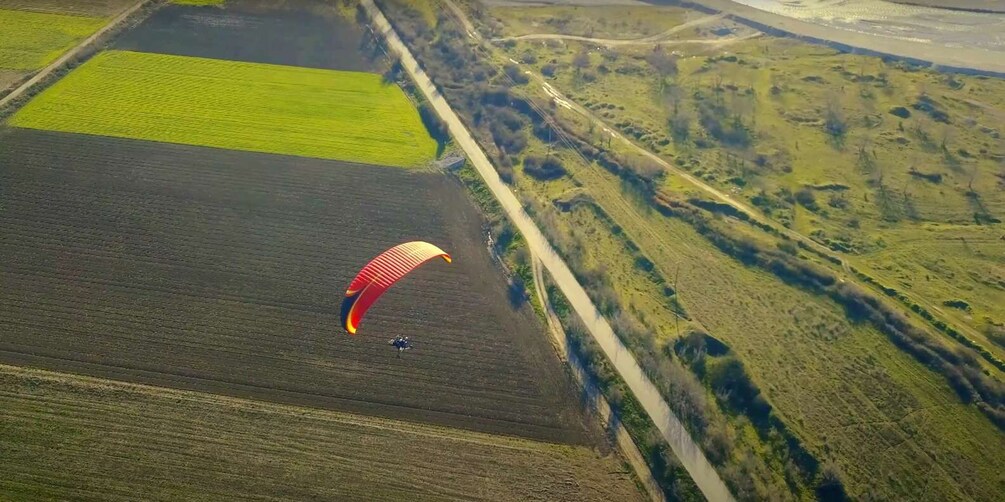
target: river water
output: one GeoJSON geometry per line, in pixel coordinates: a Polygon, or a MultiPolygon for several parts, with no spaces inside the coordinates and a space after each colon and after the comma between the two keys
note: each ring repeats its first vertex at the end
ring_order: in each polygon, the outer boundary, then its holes
{"type": "Polygon", "coordinates": [[[1005,14],[978,13],[899,4],[880,0],[733,0],[734,2],[783,16],[851,31],[922,43],[929,43],[951,48],[977,48],[990,51],[1005,52],[1005,14]]]}

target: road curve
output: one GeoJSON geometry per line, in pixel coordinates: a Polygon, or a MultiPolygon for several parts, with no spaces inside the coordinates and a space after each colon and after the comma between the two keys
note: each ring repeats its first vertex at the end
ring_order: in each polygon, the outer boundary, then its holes
{"type": "Polygon", "coordinates": [[[374,28],[384,36],[389,48],[398,55],[405,69],[444,122],[458,145],[462,148],[501,206],[524,237],[532,253],[539,258],[603,351],[646,411],[705,497],[711,501],[732,501],[733,497],[724,483],[680,421],[673,413],[657,389],[647,377],[629,350],[622,344],[562,259],[555,251],[515,196],[501,179],[483,151],[399,38],[373,0],[361,0],[361,4],[371,18],[374,28]]]}

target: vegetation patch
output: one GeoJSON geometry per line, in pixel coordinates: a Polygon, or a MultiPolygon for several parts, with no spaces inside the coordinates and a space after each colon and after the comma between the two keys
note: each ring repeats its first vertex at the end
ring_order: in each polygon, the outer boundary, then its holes
{"type": "Polygon", "coordinates": [[[181,5],[204,6],[221,6],[225,4],[226,0],[171,0],[171,4],[181,5]]]}
{"type": "Polygon", "coordinates": [[[433,159],[438,145],[425,129],[414,107],[399,87],[385,84],[379,74],[335,71],[131,52],[113,51],[99,54],[34,99],[10,119],[14,126],[262,152],[286,154],[403,167],[419,167],[433,159]]]}
{"type": "Polygon", "coordinates": [[[40,69],[56,59],[63,53],[102,27],[107,21],[103,18],[9,10],[0,8],[0,70],[9,70],[28,71],[40,69]]]}

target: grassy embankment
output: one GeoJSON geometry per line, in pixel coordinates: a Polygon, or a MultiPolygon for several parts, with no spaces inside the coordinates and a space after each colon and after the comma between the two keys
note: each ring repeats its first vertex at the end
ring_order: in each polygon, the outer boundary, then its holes
{"type": "Polygon", "coordinates": [[[380,75],[130,52],[112,51],[97,55],[31,101],[9,120],[13,126],[303,156],[403,167],[420,167],[434,158],[437,144],[429,135],[412,105],[398,86],[384,84],[380,75]]]}
{"type": "Polygon", "coordinates": [[[374,500],[465,498],[492,500],[630,500],[638,498],[611,455],[603,457],[586,447],[551,444],[377,418],[180,391],[4,366],[0,366],[0,405],[5,415],[0,431],[0,491],[6,501],[111,497],[132,498],[138,493],[151,500],[214,500],[251,497],[374,500]]]}
{"type": "MultiPolygon", "coordinates": [[[[964,450],[973,469],[986,469],[997,462],[984,457],[995,453],[976,447],[987,440],[994,444],[1001,436],[972,408],[960,403],[943,379],[905,355],[872,326],[849,321],[840,307],[826,299],[781,283],[770,274],[743,266],[684,223],[654,215],[648,201],[637,202],[620,191],[618,178],[595,167],[578,166],[574,156],[559,151],[564,169],[542,170],[538,161],[527,178],[525,156],[547,157],[543,130],[513,118],[513,112],[528,108],[525,100],[514,100],[513,89],[502,91],[483,84],[481,100],[503,125],[470,116],[498,160],[503,176],[525,186],[532,177],[549,179],[543,201],[582,209],[569,211],[581,220],[557,224],[558,233],[573,228],[600,256],[585,258],[600,266],[572,263],[591,284],[602,307],[632,306],[620,310],[628,325],[634,316],[664,340],[673,324],[676,299],[669,278],[679,263],[684,271],[680,286],[693,323],[681,323],[684,333],[709,327],[711,345],[726,340],[727,350],[701,350],[707,357],[693,357],[692,343],[674,339],[672,344],[635,341],[635,345],[673,377],[673,365],[653,356],[677,353],[696,373],[730,418],[729,425],[705,437],[707,451],[724,443],[731,445],[718,460],[734,488],[752,497],[782,490],[785,484],[798,495],[812,487],[821,488],[841,470],[849,471],[852,493],[862,494],[878,472],[886,473],[885,482],[871,490],[877,495],[910,496],[922,485],[931,493],[963,497],[970,490],[992,490],[996,482],[992,472],[975,486],[956,482],[951,474],[940,478],[935,489],[915,479],[929,468],[911,465],[921,448],[933,448],[947,455],[964,450]],[[833,429],[851,424],[891,424],[883,427],[860,426],[856,434],[833,438],[833,429]],[[682,286],[690,273],[699,284],[710,278],[711,285],[690,292],[682,286]],[[627,234],[629,239],[609,238],[612,247],[600,246],[608,234],[627,234]],[[956,431],[959,419],[973,428],[962,435],[956,431]],[[877,455],[876,444],[899,445],[877,455]],[[745,390],[749,399],[729,398],[737,390],[745,390]],[[674,246],[691,248],[683,261],[674,246]],[[610,268],[616,268],[617,281],[608,278],[610,268]],[[958,403],[947,409],[938,409],[942,402],[958,403]],[[811,450],[813,459],[803,459],[803,449],[811,450]],[[765,332],[750,337],[751,326],[765,332]],[[737,372],[736,356],[746,364],[737,372]],[[770,425],[750,424],[752,417],[770,425]],[[590,206],[602,199],[599,212],[590,206]],[[920,415],[922,432],[914,429],[920,415]],[[759,456],[768,467],[757,467],[759,456]],[[937,412],[939,420],[926,416],[937,412]]],[[[448,46],[443,25],[450,20],[440,19],[438,47],[448,46]]],[[[701,409],[700,392],[684,400],[701,409]]],[[[506,72],[518,89],[522,84],[518,72],[506,72]]],[[[717,422],[718,413],[712,408],[698,411],[717,422]]],[[[426,66],[449,74],[450,70],[425,59],[426,66]]],[[[943,467],[946,463],[927,457],[933,466],[943,467]]],[[[765,236],[753,236],[759,241],[772,241],[765,236]]],[[[467,96],[455,96],[462,104],[467,96]]],[[[449,81],[439,84],[452,89],[449,81]]]]}

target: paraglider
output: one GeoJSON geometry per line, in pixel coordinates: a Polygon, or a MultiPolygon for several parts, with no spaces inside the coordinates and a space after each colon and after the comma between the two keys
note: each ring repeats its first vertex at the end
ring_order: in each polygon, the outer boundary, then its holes
{"type": "MultiPolygon", "coordinates": [[[[382,253],[363,267],[347,288],[341,308],[341,322],[344,329],[350,334],[355,334],[366,311],[395,283],[410,272],[429,260],[439,257],[448,263],[451,263],[451,256],[435,245],[421,241],[412,241],[395,246],[382,253]]],[[[397,344],[391,343],[401,351],[411,348],[406,338],[397,344]]]]}
{"type": "Polygon", "coordinates": [[[392,339],[388,343],[393,346],[398,350],[398,357],[400,358],[400,353],[406,350],[410,350],[412,347],[409,337],[405,336],[405,337],[399,335],[392,339]]]}

